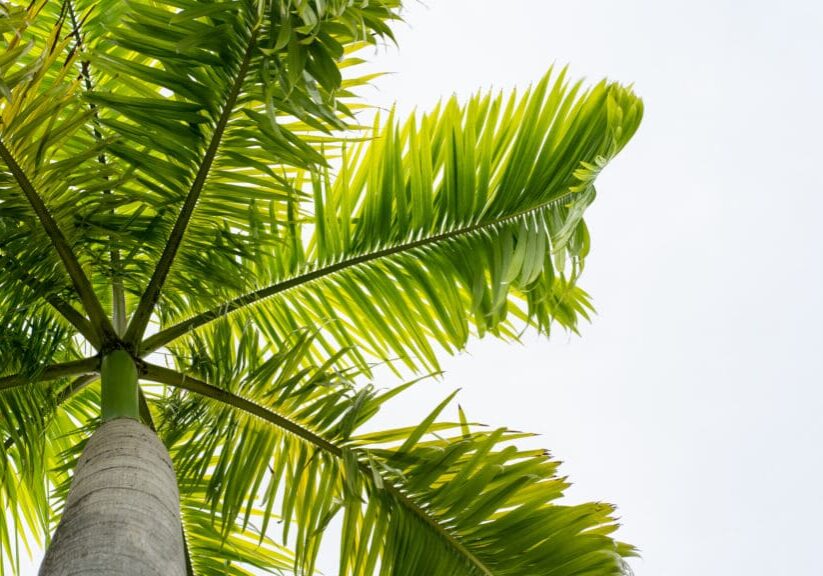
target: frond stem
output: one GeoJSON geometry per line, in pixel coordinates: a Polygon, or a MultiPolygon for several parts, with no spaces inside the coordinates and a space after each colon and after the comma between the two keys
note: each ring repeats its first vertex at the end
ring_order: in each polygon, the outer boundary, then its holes
{"type": "Polygon", "coordinates": [[[99,368],[100,361],[98,357],[90,357],[83,359],[50,365],[44,368],[37,374],[32,377],[24,374],[16,374],[4,377],[0,377],[0,391],[7,390],[25,385],[31,383],[46,381],[68,376],[81,375],[88,375],[96,372],[99,368]]]}
{"type": "Polygon", "coordinates": [[[148,363],[142,366],[141,377],[146,379],[180,388],[206,396],[242,410],[269,422],[308,441],[326,451],[336,456],[342,456],[342,449],[324,439],[289,419],[251,401],[236,395],[228,391],[168,368],[148,363]]]}
{"type": "Polygon", "coordinates": [[[246,51],[238,69],[234,82],[227,95],[227,99],[190,189],[161,256],[144,293],[125,332],[124,340],[128,343],[137,344],[142,338],[169,272],[187,229],[221,143],[226,127],[231,116],[243,83],[247,74],[256,45],[258,27],[252,31],[246,51]]]}
{"type": "MultiPolygon", "coordinates": [[[[126,328],[127,315],[123,282],[119,275],[121,268],[121,256],[118,248],[110,248],[110,260],[112,279],[112,323],[117,334],[122,335],[126,328]]],[[[79,53],[85,51],[83,38],[72,0],[65,0],[72,26],[72,34],[75,38],[75,48],[79,53]]],[[[100,128],[100,121],[97,106],[93,101],[88,103],[93,116],[92,134],[98,143],[103,143],[103,137],[100,128]]],[[[90,93],[93,89],[93,85],[89,60],[81,60],[80,67],[86,92],[90,93]]],[[[105,153],[101,151],[97,158],[98,162],[103,166],[107,166],[107,159],[105,153]]],[[[103,194],[111,194],[112,190],[106,189],[103,194]]],[[[108,180],[108,174],[103,179],[108,180]]],[[[113,241],[111,235],[109,241],[113,241]]]]}
{"type": "Polygon", "coordinates": [[[7,166],[29,202],[44,230],[50,239],[62,262],[77,292],[94,329],[99,335],[98,341],[105,343],[116,340],[114,330],[95,293],[90,282],[66,238],[28,177],[0,137],[0,156],[7,166]]]}

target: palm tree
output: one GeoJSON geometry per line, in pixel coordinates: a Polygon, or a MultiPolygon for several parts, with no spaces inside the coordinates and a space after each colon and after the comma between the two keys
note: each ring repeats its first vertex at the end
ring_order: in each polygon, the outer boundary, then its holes
{"type": "Polygon", "coordinates": [[[382,431],[369,423],[382,405],[415,384],[378,388],[375,374],[390,371],[408,379],[436,374],[439,353],[458,351],[475,335],[515,339],[525,325],[547,333],[553,325],[573,330],[591,307],[577,281],[590,243],[581,215],[594,198],[594,178],[637,130],[643,106],[629,89],[604,81],[588,89],[553,70],[523,95],[479,94],[463,104],[451,99],[430,112],[400,121],[392,112],[369,128],[351,122],[361,103],[354,94],[371,76],[356,73],[360,48],[393,37],[389,25],[399,18],[400,0],[199,0],[57,0],[0,4],[0,92],[0,316],[0,400],[3,467],[0,479],[0,566],[19,572],[19,557],[32,545],[48,546],[41,574],[250,574],[252,570],[312,574],[324,533],[340,530],[340,575],[619,575],[634,548],[613,539],[613,507],[604,504],[558,505],[566,484],[547,452],[517,447],[523,433],[443,416],[452,394],[417,425],[382,431]]]}

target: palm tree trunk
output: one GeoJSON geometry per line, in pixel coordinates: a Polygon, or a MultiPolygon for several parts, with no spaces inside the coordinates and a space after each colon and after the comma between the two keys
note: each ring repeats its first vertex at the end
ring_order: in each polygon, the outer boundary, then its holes
{"type": "Polygon", "coordinates": [[[103,423],[92,435],[77,465],[63,515],[40,569],[39,576],[186,576],[186,570],[176,477],[167,450],[154,432],[137,420],[137,372],[129,355],[122,351],[115,351],[103,360],[101,375],[103,390],[103,423]]]}
{"type": "Polygon", "coordinates": [[[186,572],[176,479],[169,456],[164,446],[150,429],[135,420],[122,418],[104,423],[91,437],[77,467],[63,516],[39,572],[40,576],[78,576],[82,575],[137,576],[185,576],[186,572]]]}

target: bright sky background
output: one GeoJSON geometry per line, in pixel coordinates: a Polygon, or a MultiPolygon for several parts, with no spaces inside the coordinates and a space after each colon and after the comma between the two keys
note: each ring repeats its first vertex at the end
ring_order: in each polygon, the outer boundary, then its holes
{"type": "Polygon", "coordinates": [[[495,0],[427,0],[427,6],[409,1],[406,26],[398,27],[399,50],[382,50],[378,68],[395,71],[369,97],[387,105],[396,100],[400,110],[429,107],[442,95],[466,95],[477,88],[523,86],[539,78],[552,63],[571,65],[571,75],[595,81],[605,77],[633,84],[646,103],[646,117],[636,137],[599,179],[599,197],[588,216],[593,246],[582,285],[593,295],[599,315],[574,338],[558,332],[550,342],[528,337],[523,347],[487,340],[472,345],[468,355],[446,361],[446,381],[421,387],[389,416],[408,420],[413,405],[422,413],[453,388],[463,387],[458,399],[473,419],[541,433],[540,442],[566,463],[561,470],[575,482],[570,498],[618,503],[623,526],[620,536],[642,548],[643,558],[632,563],[637,576],[819,575],[823,509],[823,303],[823,175],[823,2],[813,1],[495,0]]]}
{"type": "MultiPolygon", "coordinates": [[[[593,243],[583,284],[594,297],[599,314],[576,338],[557,332],[550,342],[528,336],[523,347],[487,340],[474,344],[467,354],[445,361],[446,379],[422,386],[386,412],[385,422],[411,423],[457,386],[463,389],[458,399],[473,420],[541,433],[540,443],[565,462],[562,470],[575,484],[568,494],[573,501],[602,500],[619,504],[623,527],[620,536],[642,548],[643,558],[632,563],[637,576],[819,575],[823,509],[823,353],[823,230],[823,178],[819,169],[823,154],[823,2],[812,0],[753,1],[553,0],[428,0],[427,6],[410,0],[406,24],[397,28],[401,50],[381,49],[375,65],[394,72],[366,96],[387,106],[396,100],[401,111],[432,106],[440,95],[465,95],[478,88],[523,86],[539,78],[552,63],[571,65],[571,75],[597,81],[603,76],[633,84],[646,103],[646,118],[634,140],[599,179],[599,196],[588,217],[593,243]]],[[[329,576],[337,572],[331,554],[321,563],[329,576]]]]}

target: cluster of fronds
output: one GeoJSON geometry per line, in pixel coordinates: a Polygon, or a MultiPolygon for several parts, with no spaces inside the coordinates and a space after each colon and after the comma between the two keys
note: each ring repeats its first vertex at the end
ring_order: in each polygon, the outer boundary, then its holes
{"type": "Polygon", "coordinates": [[[554,324],[573,331],[591,308],[587,295],[577,284],[590,241],[582,215],[595,198],[595,176],[634,134],[643,106],[629,89],[605,81],[588,88],[552,71],[523,94],[478,94],[465,103],[452,99],[429,112],[401,121],[392,113],[369,128],[356,126],[357,89],[371,78],[356,74],[359,48],[392,39],[391,24],[400,18],[400,0],[183,0],[111,2],[36,0],[32,3],[0,5],[0,286],[0,436],[4,468],[0,477],[0,566],[14,568],[28,545],[43,545],[60,514],[74,464],[99,415],[99,356],[114,347],[130,350],[140,367],[142,416],[167,444],[178,472],[189,568],[191,574],[314,573],[323,535],[337,522],[341,526],[340,575],[619,575],[633,549],[610,538],[616,526],[610,505],[557,503],[566,485],[546,452],[517,448],[521,433],[441,419],[446,401],[418,426],[364,433],[380,406],[410,385],[380,391],[369,383],[373,361],[387,362],[396,372],[426,374],[437,370],[439,353],[461,350],[472,336],[515,338],[524,325],[547,333],[554,324]],[[174,361],[158,364],[156,350],[174,361]]]}

